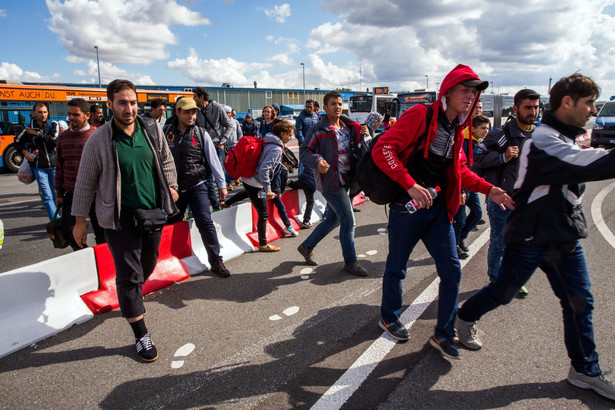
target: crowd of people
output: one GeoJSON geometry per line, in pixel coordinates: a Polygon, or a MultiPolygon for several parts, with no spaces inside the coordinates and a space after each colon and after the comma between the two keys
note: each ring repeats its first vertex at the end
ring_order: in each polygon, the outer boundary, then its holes
{"type": "MultiPolygon", "coordinates": [[[[601,88],[589,78],[578,73],[558,81],[550,92],[550,109],[544,112],[541,126],[533,127],[539,112],[539,93],[524,88],[514,96],[514,118],[495,130],[481,112],[480,94],[489,86],[469,66],[458,65],[442,80],[437,100],[429,105],[418,104],[407,111],[372,144],[371,153],[374,163],[400,187],[397,198],[388,205],[388,253],[383,278],[379,326],[392,338],[403,342],[411,337],[400,317],[402,310],[402,281],[406,277],[409,257],[420,240],[433,258],[440,278],[437,321],[428,343],[448,358],[460,359],[459,344],[473,351],[484,346],[477,334],[477,321],[488,312],[528,293],[524,286],[536,269],[544,270],[562,307],[565,343],[571,362],[567,382],[615,400],[615,388],[599,368],[591,318],[593,303],[588,273],[579,239],[587,237],[587,226],[580,206],[585,181],[615,178],[615,150],[581,149],[574,140],[592,114],[601,88]],[[484,195],[491,228],[487,272],[488,284],[459,307],[460,258],[467,257],[466,238],[483,216],[479,193],[484,195]]],[[[90,217],[97,243],[106,241],[113,257],[121,312],[133,329],[138,357],[148,362],[158,359],[158,352],[145,325],[142,286],[155,268],[163,224],[182,220],[188,207],[201,235],[213,273],[223,278],[231,276],[222,259],[211,213],[247,197],[258,214],[258,252],[275,252],[281,249],[267,241],[267,200],[275,201],[285,226],[285,236],[296,236],[281,200],[293,162],[284,151],[294,136],[300,144],[298,179],[287,184],[293,189],[304,189],[307,201],[301,228],[310,229],[315,191],[321,192],[327,203],[326,216],[296,248],[307,264],[316,265],[317,245],[338,226],[344,272],[359,276],[370,275],[358,262],[354,245],[355,219],[352,202],[355,171],[382,122],[382,114],[371,113],[363,125],[344,115],[342,95],[335,90],[324,95],[322,116],[316,102],[309,99],[294,125],[279,118],[278,104],[264,106],[260,125],[249,115],[240,126],[231,108],[210,99],[206,89],[195,87],[193,97],[183,97],[174,103],[173,116],[163,124],[166,101],[153,101],[150,114],[138,116],[136,87],[128,80],[115,80],[106,87],[111,120],[105,122],[97,107],[77,98],[68,102],[69,129],[59,134],[58,124],[49,120],[45,103],[34,105],[32,123],[17,140],[24,155],[32,164],[50,220],[56,216],[56,207],[62,207],[63,225],[74,250],[87,245],[86,217],[90,217]],[[240,178],[244,189],[228,199],[228,191],[239,185],[222,167],[225,155],[244,136],[261,138],[263,146],[254,175],[240,178]]]]}

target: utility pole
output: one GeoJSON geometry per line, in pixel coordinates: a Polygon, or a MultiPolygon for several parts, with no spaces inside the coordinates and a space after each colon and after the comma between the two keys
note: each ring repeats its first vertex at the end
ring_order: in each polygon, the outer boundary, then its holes
{"type": "Polygon", "coordinates": [[[100,71],[99,56],[98,47],[96,44],[94,47],[95,51],[96,49],[96,53],[98,72],[98,83],[100,89],[101,87],[101,80],[100,71]]]}

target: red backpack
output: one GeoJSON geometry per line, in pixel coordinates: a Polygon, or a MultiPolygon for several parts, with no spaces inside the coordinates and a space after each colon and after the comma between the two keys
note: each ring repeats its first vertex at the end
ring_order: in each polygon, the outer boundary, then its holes
{"type": "Polygon", "coordinates": [[[255,136],[243,136],[233,148],[228,151],[224,159],[224,167],[226,171],[232,179],[236,179],[240,177],[252,177],[256,175],[258,163],[264,144],[266,144],[262,139],[255,136]]]}

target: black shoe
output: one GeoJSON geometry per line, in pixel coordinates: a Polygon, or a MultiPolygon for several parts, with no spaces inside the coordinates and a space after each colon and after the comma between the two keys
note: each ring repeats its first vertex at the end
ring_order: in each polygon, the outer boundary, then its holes
{"type": "Polygon", "coordinates": [[[485,220],[481,219],[475,224],[478,225],[482,225],[486,223],[485,220]]]}
{"type": "Polygon", "coordinates": [[[353,263],[355,264],[345,264],[343,270],[357,276],[368,276],[368,273],[366,269],[361,266],[358,262],[353,263]]]}
{"type": "Polygon", "coordinates": [[[158,357],[157,350],[152,341],[151,336],[148,332],[146,335],[139,339],[135,339],[137,352],[140,359],[146,362],[151,362],[155,361],[158,357]]]}
{"type": "Polygon", "coordinates": [[[301,244],[300,244],[297,249],[298,252],[304,257],[307,264],[313,266],[317,266],[318,262],[314,259],[314,256],[312,252],[308,250],[301,244]]]}
{"type": "Polygon", "coordinates": [[[459,247],[462,251],[467,253],[469,250],[464,241],[465,240],[460,240],[458,247],[459,245],[459,247]]]}
{"type": "Polygon", "coordinates": [[[225,266],[222,260],[218,260],[213,263],[211,267],[211,271],[216,275],[222,278],[226,278],[230,276],[230,272],[225,266]]]}
{"type": "Polygon", "coordinates": [[[435,336],[431,336],[429,341],[432,346],[441,352],[443,356],[454,359],[461,359],[461,355],[459,352],[457,347],[453,341],[448,339],[438,340],[435,336]]]}
{"type": "Polygon", "coordinates": [[[463,251],[460,247],[461,246],[457,246],[457,251],[459,260],[460,259],[467,259],[469,255],[469,254],[463,251]]]}
{"type": "Polygon", "coordinates": [[[407,330],[399,320],[390,324],[386,324],[382,318],[379,322],[379,327],[390,335],[394,339],[400,341],[407,341],[409,338],[409,333],[407,330]]]}

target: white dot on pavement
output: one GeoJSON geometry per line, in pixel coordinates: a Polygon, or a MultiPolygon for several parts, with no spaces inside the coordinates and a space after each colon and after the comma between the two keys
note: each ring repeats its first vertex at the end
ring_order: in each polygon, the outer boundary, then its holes
{"type": "Polygon", "coordinates": [[[378,234],[383,235],[387,234],[386,233],[386,228],[380,228],[377,230],[378,234]]]}
{"type": "Polygon", "coordinates": [[[304,275],[309,274],[313,272],[313,269],[308,267],[307,268],[303,268],[300,272],[300,274],[304,275]]]}
{"type": "Polygon", "coordinates": [[[301,275],[301,279],[306,280],[310,278],[309,275],[301,275]]]}
{"type": "Polygon", "coordinates": [[[281,316],[277,315],[273,315],[269,317],[269,320],[274,321],[281,320],[282,318],[281,316]]]}
{"type": "Polygon", "coordinates": [[[363,254],[359,254],[359,255],[356,256],[360,258],[364,258],[367,256],[363,254]]]}
{"type": "Polygon", "coordinates": [[[290,316],[295,314],[299,311],[299,307],[297,306],[292,306],[294,307],[290,307],[284,310],[283,312],[286,316],[290,316]]]}
{"type": "Polygon", "coordinates": [[[371,251],[367,251],[366,254],[371,256],[377,254],[377,250],[369,250],[371,251]]]}
{"type": "Polygon", "coordinates": [[[195,345],[191,343],[187,343],[178,349],[175,354],[176,357],[187,356],[191,353],[192,353],[195,348],[195,345]]]}
{"type": "Polygon", "coordinates": [[[183,366],[184,362],[183,360],[178,360],[180,361],[173,361],[171,365],[172,368],[175,369],[181,368],[183,366]]]}

